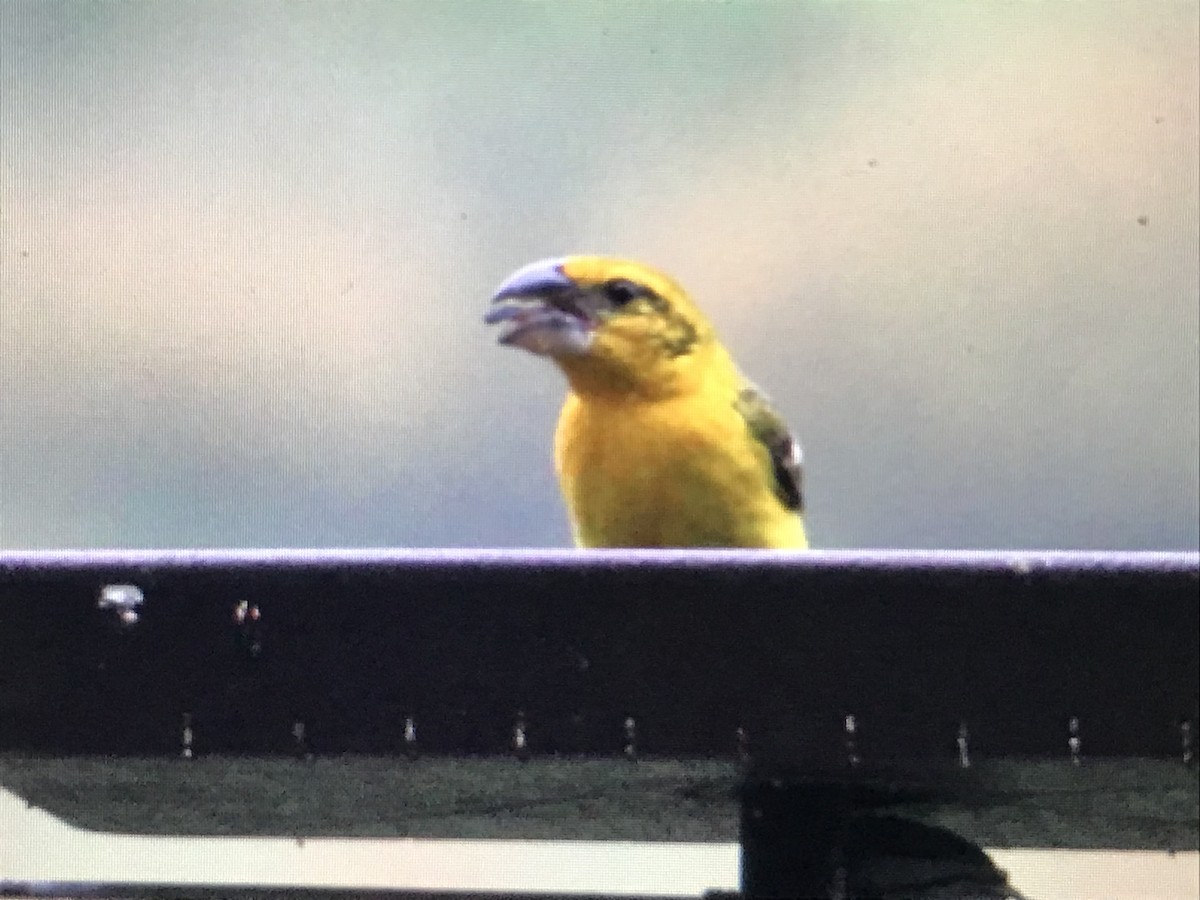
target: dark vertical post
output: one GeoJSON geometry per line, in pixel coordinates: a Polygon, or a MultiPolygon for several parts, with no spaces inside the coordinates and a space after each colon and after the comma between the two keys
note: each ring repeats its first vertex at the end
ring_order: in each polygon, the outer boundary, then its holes
{"type": "Polygon", "coordinates": [[[743,790],[740,829],[742,852],[741,895],[749,900],[771,898],[825,898],[845,896],[846,869],[844,848],[852,812],[847,786],[831,783],[797,783],[780,778],[749,780],[743,790]]]}

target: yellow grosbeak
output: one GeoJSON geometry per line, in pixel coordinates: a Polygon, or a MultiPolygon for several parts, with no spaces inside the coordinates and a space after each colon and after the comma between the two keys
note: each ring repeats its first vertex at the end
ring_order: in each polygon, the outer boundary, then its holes
{"type": "Polygon", "coordinates": [[[572,256],[535,262],[516,271],[498,287],[485,322],[504,326],[499,341],[554,360],[570,385],[555,436],[555,465],[577,545],[585,547],[725,547],[806,548],[800,447],[763,394],[742,375],[705,316],[677,283],[662,273],[632,260],[593,256],[572,256]]]}

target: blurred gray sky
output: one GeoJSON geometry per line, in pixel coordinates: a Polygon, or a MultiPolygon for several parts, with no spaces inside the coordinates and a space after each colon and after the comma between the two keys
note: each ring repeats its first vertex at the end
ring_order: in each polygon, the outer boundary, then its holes
{"type": "Polygon", "coordinates": [[[515,266],[572,250],[634,255],[673,273],[698,296],[747,372],[771,393],[806,445],[811,534],[817,546],[1196,548],[1199,538],[1198,5],[1194,3],[778,3],[28,2],[5,0],[0,18],[0,547],[286,545],[501,546],[569,543],[549,454],[563,380],[546,361],[499,347],[480,321],[491,289],[515,266]]]}

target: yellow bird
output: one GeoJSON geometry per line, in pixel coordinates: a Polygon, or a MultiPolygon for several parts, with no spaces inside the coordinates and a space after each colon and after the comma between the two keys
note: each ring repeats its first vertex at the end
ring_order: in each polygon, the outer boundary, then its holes
{"type": "Polygon", "coordinates": [[[763,394],[742,375],[707,319],[679,285],[663,273],[631,260],[594,256],[572,256],[535,262],[514,272],[498,287],[485,322],[504,326],[499,341],[554,360],[570,385],[555,436],[555,465],[577,545],[584,547],[722,547],[805,548],[800,446],[763,394]]]}

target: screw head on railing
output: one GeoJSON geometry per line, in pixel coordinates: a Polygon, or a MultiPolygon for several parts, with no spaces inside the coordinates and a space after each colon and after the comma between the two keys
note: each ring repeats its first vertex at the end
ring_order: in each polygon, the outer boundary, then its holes
{"type": "Polygon", "coordinates": [[[965,769],[970,767],[969,740],[969,729],[965,720],[959,723],[956,741],[959,757],[959,761],[960,767],[965,769]]]}
{"type": "Polygon", "coordinates": [[[1080,734],[1080,721],[1078,716],[1071,716],[1068,721],[1068,748],[1072,764],[1077,766],[1081,764],[1082,756],[1082,740],[1080,734]]]}
{"type": "Polygon", "coordinates": [[[134,584],[108,584],[102,586],[98,594],[97,609],[111,612],[117,625],[125,630],[139,624],[145,599],[142,590],[134,584]]]}
{"type": "Polygon", "coordinates": [[[180,737],[181,739],[181,749],[180,754],[181,758],[190,760],[194,758],[194,733],[192,721],[192,714],[186,711],[182,716],[180,737]]]}

